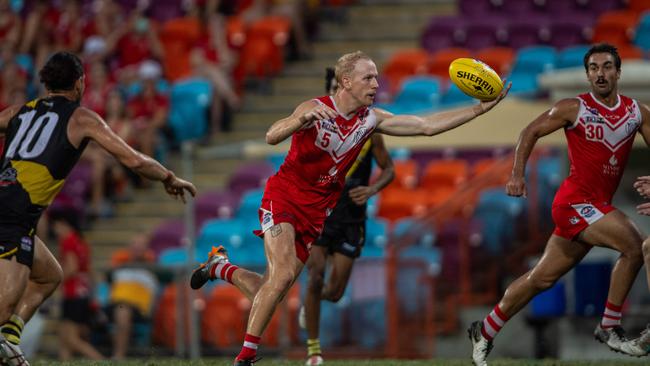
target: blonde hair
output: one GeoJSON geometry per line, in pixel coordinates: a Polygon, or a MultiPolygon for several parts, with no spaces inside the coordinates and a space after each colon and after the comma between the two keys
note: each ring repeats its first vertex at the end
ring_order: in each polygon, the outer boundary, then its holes
{"type": "Polygon", "coordinates": [[[335,77],[339,85],[341,85],[343,76],[351,74],[356,64],[360,60],[367,60],[371,61],[371,59],[368,55],[361,51],[354,52],[345,54],[339,58],[335,66],[335,77]]]}

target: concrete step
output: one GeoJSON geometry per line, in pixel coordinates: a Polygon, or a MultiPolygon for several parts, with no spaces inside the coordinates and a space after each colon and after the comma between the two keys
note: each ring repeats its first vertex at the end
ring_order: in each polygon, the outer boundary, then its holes
{"type": "Polygon", "coordinates": [[[234,129],[238,131],[249,131],[255,130],[260,132],[259,138],[263,138],[266,131],[272,123],[289,115],[289,113],[279,112],[259,113],[261,112],[243,112],[235,115],[234,125],[234,129]]]}
{"type": "Polygon", "coordinates": [[[368,28],[373,28],[396,24],[402,22],[411,22],[426,23],[432,16],[451,15],[457,13],[456,4],[451,2],[444,3],[434,2],[419,4],[405,4],[401,2],[390,4],[362,5],[350,6],[347,10],[346,15],[348,24],[368,24],[368,28]]]}
{"type": "Polygon", "coordinates": [[[272,92],[275,94],[298,94],[307,96],[310,95],[316,95],[324,91],[324,77],[325,73],[323,69],[321,77],[313,76],[287,76],[275,78],[272,82],[272,92]]]}
{"type": "Polygon", "coordinates": [[[119,203],[116,207],[115,212],[115,216],[131,217],[160,217],[164,218],[177,217],[183,214],[184,210],[184,206],[180,201],[176,201],[170,198],[169,199],[154,201],[146,201],[138,200],[126,203],[119,203]]]}
{"type": "Polygon", "coordinates": [[[286,116],[293,111],[298,104],[310,98],[310,96],[300,95],[301,94],[285,95],[268,95],[254,94],[246,96],[244,103],[246,110],[250,112],[255,112],[259,113],[264,112],[286,113],[286,116]]]}
{"type": "Polygon", "coordinates": [[[396,41],[418,39],[422,33],[425,22],[413,22],[408,20],[402,21],[394,21],[378,23],[375,27],[369,26],[364,22],[351,22],[345,26],[341,26],[336,24],[324,24],[319,35],[319,39],[323,41],[346,41],[350,39],[350,34],[354,35],[354,39],[360,41],[372,40],[381,41],[396,41]]]}
{"type": "Polygon", "coordinates": [[[282,73],[282,76],[306,76],[319,77],[323,75],[325,68],[333,66],[337,59],[324,59],[314,58],[316,59],[305,61],[301,61],[289,64],[285,68],[282,73]]]}
{"type": "MultiPolygon", "coordinates": [[[[378,40],[349,40],[337,42],[319,42],[314,45],[314,50],[315,58],[321,59],[326,58],[331,60],[333,66],[337,59],[343,54],[360,50],[368,54],[377,63],[381,63],[384,59],[388,57],[398,50],[419,47],[418,40],[414,38],[409,40],[386,41],[378,40]]],[[[321,83],[325,76],[321,76],[321,83]]],[[[324,75],[324,71],[320,74],[324,75]]]]}
{"type": "Polygon", "coordinates": [[[116,216],[116,217],[100,220],[93,224],[91,231],[100,231],[112,230],[116,228],[120,228],[126,230],[142,230],[143,227],[155,227],[166,219],[159,217],[141,216],[143,217],[116,216]]]}

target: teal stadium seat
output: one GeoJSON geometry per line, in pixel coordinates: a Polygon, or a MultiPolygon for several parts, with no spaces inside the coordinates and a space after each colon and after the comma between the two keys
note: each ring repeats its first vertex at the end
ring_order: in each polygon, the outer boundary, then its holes
{"type": "Polygon", "coordinates": [[[366,239],[362,253],[362,257],[377,258],[383,258],[385,254],[385,247],[387,243],[388,227],[388,221],[381,218],[374,218],[366,220],[366,239]]]}
{"type": "Polygon", "coordinates": [[[517,197],[512,197],[507,195],[502,188],[496,188],[483,191],[480,195],[479,201],[474,213],[474,218],[478,220],[482,223],[482,227],[483,247],[489,252],[493,254],[498,254],[503,252],[514,239],[516,233],[517,223],[525,210],[525,200],[517,197]]]}
{"type": "Polygon", "coordinates": [[[176,83],[171,87],[170,100],[169,123],[174,133],[175,139],[179,142],[203,137],[207,133],[208,121],[209,107],[212,101],[213,93],[212,86],[207,80],[199,79],[186,79],[176,83]]]}
{"type": "Polygon", "coordinates": [[[585,45],[577,45],[575,46],[567,47],[558,53],[557,62],[556,67],[559,69],[577,67],[583,67],[583,60],[584,56],[587,52],[591,46],[585,45]]]}
{"type": "Polygon", "coordinates": [[[440,101],[440,81],[437,77],[427,76],[420,76],[409,78],[403,81],[400,91],[395,98],[393,103],[382,106],[394,114],[416,114],[423,113],[438,108],[440,101]]]}
{"type": "Polygon", "coordinates": [[[635,31],[635,35],[634,39],[633,44],[639,47],[645,51],[650,51],[650,12],[646,12],[641,18],[639,22],[635,31]]]}
{"type": "Polygon", "coordinates": [[[514,65],[510,75],[507,79],[512,83],[511,94],[516,94],[523,96],[536,97],[539,93],[538,76],[543,73],[554,69],[557,59],[557,55],[555,49],[549,46],[533,46],[520,49],[516,55],[514,65]]]}
{"type": "Polygon", "coordinates": [[[474,103],[475,99],[469,96],[464,93],[454,84],[450,84],[448,89],[446,91],[442,96],[440,105],[444,108],[452,108],[461,105],[474,103]]]}
{"type": "Polygon", "coordinates": [[[180,267],[184,265],[188,262],[188,256],[186,248],[167,248],[160,253],[158,257],[158,264],[165,267],[176,268],[180,267]]]}

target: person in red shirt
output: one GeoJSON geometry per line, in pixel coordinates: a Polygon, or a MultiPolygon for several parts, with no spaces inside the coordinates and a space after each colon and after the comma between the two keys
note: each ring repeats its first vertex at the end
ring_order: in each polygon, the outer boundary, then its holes
{"type": "Polygon", "coordinates": [[[613,350],[635,356],[643,355],[630,348],[621,326],[622,306],[643,263],[642,235],[639,229],[627,216],[612,205],[612,198],[620,182],[636,133],[640,132],[646,143],[650,146],[650,107],[618,93],[617,85],[621,71],[621,59],[615,47],[607,44],[597,44],[584,55],[584,65],[587,78],[591,85],[590,92],[559,101],[527,126],[521,133],[517,145],[512,175],[506,186],[507,195],[519,197],[526,195],[525,171],[527,161],[538,139],[562,128],[567,138],[570,167],[569,174],[557,191],[552,208],[552,217],[556,227],[548,241],[543,255],[533,268],[510,284],[499,302],[483,321],[474,321],[468,331],[473,347],[473,363],[478,366],[488,365],[486,359],[493,346],[493,339],[508,321],[522,309],[539,293],[551,287],[566,273],[579,263],[595,245],[619,251],[620,255],[613,269],[603,316],[594,333],[595,338],[613,350]]]}
{"type": "Polygon", "coordinates": [[[263,239],[269,271],[263,276],[228,263],[224,247],[214,248],[207,262],[194,271],[189,285],[194,289],[202,287],[208,280],[222,279],[237,286],[253,303],[242,350],[235,360],[235,365],[248,366],[255,362],[260,338],[278,305],[304,267],[312,243],[322,232],[325,220],[335,207],[344,187],[346,174],[356,161],[366,141],[376,132],[397,136],[436,135],[460,126],[489,111],[506,96],[509,86],[494,100],[454,110],[435,113],[424,116],[398,115],[373,107],[378,87],[378,72],[375,64],[364,52],[358,51],[341,56],[336,64],[335,75],[339,88],[334,96],[328,95],[304,101],[288,116],[275,122],[266,133],[266,143],[275,145],[290,137],[292,141],[288,154],[278,172],[268,179],[259,211],[261,229],[254,232],[263,239]]]}
{"type": "Polygon", "coordinates": [[[59,328],[59,335],[61,342],[59,350],[59,358],[64,361],[70,360],[74,354],[78,353],[89,359],[100,360],[104,357],[88,342],[84,339],[83,334],[88,331],[88,327],[94,315],[94,310],[92,304],[92,298],[93,292],[91,284],[92,280],[90,269],[90,248],[79,232],[76,224],[78,220],[71,214],[63,212],[51,212],[49,216],[51,226],[59,243],[59,257],[63,271],[63,278],[62,287],[63,291],[62,318],[59,328]]]}

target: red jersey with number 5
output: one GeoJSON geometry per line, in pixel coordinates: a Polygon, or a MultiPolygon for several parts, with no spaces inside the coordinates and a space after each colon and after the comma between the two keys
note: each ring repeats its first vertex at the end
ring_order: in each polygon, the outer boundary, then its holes
{"type": "MultiPolygon", "coordinates": [[[[288,201],[304,209],[331,210],[335,205],[344,186],[346,173],[355,161],[361,149],[376,127],[376,119],[373,109],[363,107],[350,116],[343,116],[339,114],[336,119],[320,120],[311,123],[293,134],[290,150],[284,162],[277,173],[268,180],[265,197],[288,201]]],[[[324,96],[313,100],[338,111],[332,97],[324,96]]]]}
{"type": "Polygon", "coordinates": [[[580,108],[575,122],[564,129],[568,143],[568,150],[570,165],[569,176],[560,187],[555,198],[554,205],[585,202],[610,204],[613,196],[620,182],[636,134],[641,124],[642,116],[637,102],[633,99],[620,95],[615,106],[611,108],[598,101],[590,92],[577,97],[580,102],[580,108]]]}

